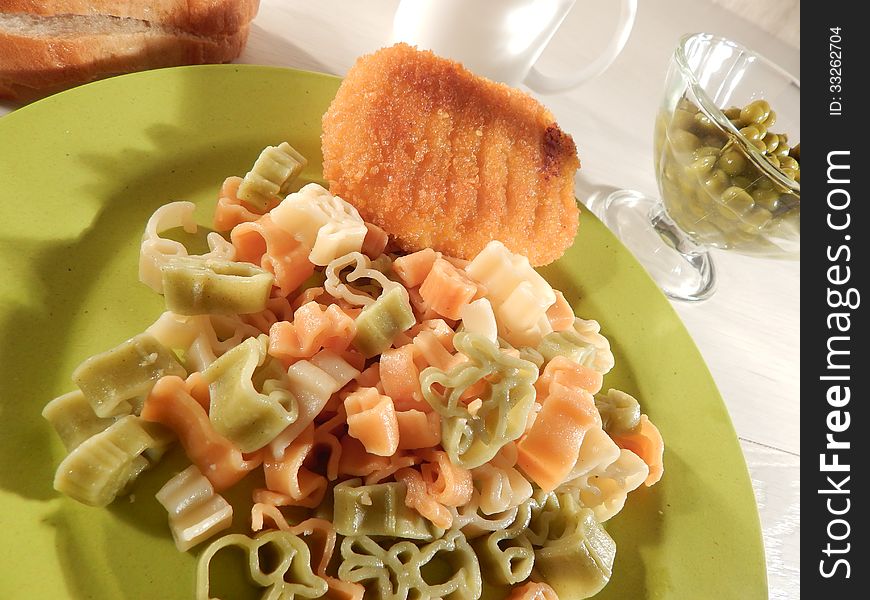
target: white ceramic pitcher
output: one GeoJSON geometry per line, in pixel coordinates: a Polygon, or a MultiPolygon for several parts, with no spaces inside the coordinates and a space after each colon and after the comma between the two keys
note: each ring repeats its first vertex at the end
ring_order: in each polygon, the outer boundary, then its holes
{"type": "Polygon", "coordinates": [[[543,93],[557,92],[577,86],[603,73],[621,52],[631,32],[637,9],[637,0],[620,0],[620,19],[615,33],[597,58],[590,63],[563,75],[547,75],[535,68],[535,63],[577,0],[402,0],[394,17],[393,42],[402,41],[461,62],[472,71],[498,81],[513,85],[523,83],[534,90],[543,93]]]}

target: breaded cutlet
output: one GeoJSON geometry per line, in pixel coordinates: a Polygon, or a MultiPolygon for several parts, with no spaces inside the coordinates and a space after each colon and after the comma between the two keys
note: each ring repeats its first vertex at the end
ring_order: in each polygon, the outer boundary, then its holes
{"type": "Polygon", "coordinates": [[[573,178],[579,164],[573,139],[558,127],[552,114],[536,100],[520,90],[474,75],[460,64],[400,43],[359,58],[346,77],[322,121],[323,171],[332,191],[357,207],[363,217],[389,232],[403,250],[412,251],[430,247],[452,256],[471,259],[492,239],[501,240],[510,250],[526,255],[533,265],[544,265],[560,257],[574,240],[580,214],[573,193],[573,178]]]}

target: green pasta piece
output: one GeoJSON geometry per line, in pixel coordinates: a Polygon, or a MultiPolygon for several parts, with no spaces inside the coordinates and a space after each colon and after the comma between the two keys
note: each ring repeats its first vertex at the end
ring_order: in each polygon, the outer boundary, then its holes
{"type": "Polygon", "coordinates": [[[596,519],[590,509],[583,509],[577,527],[571,535],[561,539],[557,542],[547,544],[535,551],[535,567],[545,580],[561,597],[588,598],[593,596],[603,589],[611,577],[616,548],[614,541],[596,519]]]}
{"type": "Polygon", "coordinates": [[[451,530],[441,538],[420,547],[409,541],[401,541],[385,549],[369,536],[361,535],[346,537],[341,544],[341,562],[338,572],[339,578],[347,582],[360,583],[366,587],[366,600],[381,600],[431,599],[454,600],[477,600],[482,594],[482,582],[479,562],[473,550],[460,530],[451,530]]]}
{"type": "Polygon", "coordinates": [[[90,506],[105,506],[112,502],[150,463],[141,455],[148,449],[159,443],[148,433],[141,418],[130,415],[123,417],[103,431],[82,442],[59,464],[54,481],[54,489],[90,506]]]}
{"type": "Polygon", "coordinates": [[[596,519],[592,510],[583,507],[575,493],[555,493],[543,494],[539,492],[531,501],[532,515],[526,535],[533,544],[538,547],[535,551],[535,569],[559,595],[580,598],[588,598],[599,592],[609,582],[616,551],[615,542],[596,519]]]}
{"type": "Polygon", "coordinates": [[[400,286],[396,286],[385,292],[372,304],[364,308],[355,320],[356,326],[356,334],[352,342],[355,348],[368,358],[378,355],[390,347],[396,335],[407,330],[417,322],[404,289],[400,286]]]}
{"type": "Polygon", "coordinates": [[[278,379],[265,379],[262,385],[262,391],[257,390],[252,379],[256,368],[265,361],[269,336],[262,335],[257,338],[249,338],[219,357],[202,373],[205,381],[209,383],[210,399],[209,418],[216,431],[237,445],[242,452],[253,452],[266,445],[288,426],[295,422],[299,413],[297,400],[278,379]]]}
{"type": "Polygon", "coordinates": [[[187,373],[177,360],[174,354],[149,334],[142,333],[112,349],[89,358],[76,368],[72,375],[73,380],[84,394],[99,417],[107,417],[130,413],[133,409],[132,400],[147,395],[158,379],[170,375],[186,377],[187,373]]]}
{"type": "Polygon", "coordinates": [[[531,504],[527,501],[519,506],[516,518],[511,526],[493,532],[472,542],[486,580],[495,585],[514,585],[526,580],[531,575],[535,559],[534,549],[526,534],[531,516],[531,504]]]}
{"type": "Polygon", "coordinates": [[[583,343],[573,330],[567,330],[560,332],[551,332],[544,337],[537,349],[547,363],[557,356],[563,356],[579,364],[587,366],[593,357],[596,351],[594,346],[583,343]]]}
{"type": "Polygon", "coordinates": [[[334,500],[333,521],[338,534],[346,536],[352,535],[383,536],[419,540],[430,540],[441,535],[442,531],[436,528],[416,511],[405,504],[406,488],[405,484],[397,482],[363,485],[361,479],[354,479],[337,484],[334,489],[334,500]]]}
{"type": "Polygon", "coordinates": [[[614,364],[614,359],[608,341],[598,331],[598,324],[594,321],[587,321],[577,317],[572,328],[559,332],[552,332],[544,336],[537,349],[547,363],[557,356],[563,356],[575,362],[604,374],[610,371],[614,364]]]}
{"type": "Polygon", "coordinates": [[[48,420],[59,436],[67,451],[71,451],[87,439],[107,428],[115,422],[115,418],[103,418],[96,415],[90,403],[79,389],[53,399],[47,404],[42,412],[43,417],[48,420]]]}
{"type": "Polygon", "coordinates": [[[475,468],[491,460],[503,445],[519,438],[523,433],[529,412],[535,399],[534,383],[538,375],[538,369],[534,364],[501,351],[498,346],[479,333],[461,332],[454,336],[454,347],[470,359],[447,372],[431,367],[424,369],[420,376],[422,392],[428,403],[440,414],[442,422],[442,443],[452,462],[468,469],[475,468]],[[486,390],[481,398],[482,404],[475,414],[470,413],[461,398],[467,389],[482,379],[487,381],[486,390]],[[443,386],[444,392],[438,390],[443,386]]]}
{"type": "Polygon", "coordinates": [[[261,597],[265,600],[291,600],[321,598],[328,592],[328,583],[313,572],[310,549],[301,538],[289,532],[283,531],[271,530],[251,538],[242,534],[229,534],[217,539],[204,550],[198,561],[197,569],[196,600],[213,600],[210,590],[210,562],[219,551],[229,547],[237,547],[245,553],[247,559],[246,572],[252,583],[259,588],[265,589],[261,597]],[[262,564],[263,558],[268,558],[268,564],[262,564]]]}
{"type": "Polygon", "coordinates": [[[240,199],[263,211],[267,210],[271,204],[287,195],[291,183],[304,169],[307,164],[307,160],[287,142],[283,142],[277,146],[268,146],[261,153],[255,162],[251,170],[244,177],[239,187],[237,194],[240,199]]]}
{"type": "Polygon", "coordinates": [[[638,401],[627,393],[613,389],[609,389],[606,394],[598,394],[595,398],[595,404],[601,416],[604,430],[611,435],[627,434],[636,430],[639,426],[641,413],[638,401]]]}
{"type": "Polygon", "coordinates": [[[142,420],[140,420],[140,425],[152,439],[152,443],[149,446],[143,453],[143,455],[151,465],[157,464],[168,450],[177,438],[173,431],[167,427],[159,423],[142,420]]]}
{"type": "Polygon", "coordinates": [[[230,315],[256,313],[264,310],[274,281],[272,274],[252,264],[207,258],[200,256],[173,257],[161,268],[164,297],[167,309],[180,315],[223,314],[230,315]]]}

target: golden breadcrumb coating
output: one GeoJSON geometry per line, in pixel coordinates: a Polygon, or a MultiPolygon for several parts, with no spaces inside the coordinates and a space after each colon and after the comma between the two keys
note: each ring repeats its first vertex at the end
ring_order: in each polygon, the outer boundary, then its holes
{"type": "Polygon", "coordinates": [[[492,239],[500,239],[510,250],[526,255],[533,265],[544,265],[560,257],[574,240],[580,215],[573,193],[573,178],[579,163],[572,137],[560,130],[549,110],[524,92],[472,74],[459,64],[401,43],[357,59],[323,118],[322,148],[324,177],[329,181],[331,191],[356,206],[364,218],[392,233],[402,250],[413,251],[430,247],[452,256],[471,259],[492,239]]]}

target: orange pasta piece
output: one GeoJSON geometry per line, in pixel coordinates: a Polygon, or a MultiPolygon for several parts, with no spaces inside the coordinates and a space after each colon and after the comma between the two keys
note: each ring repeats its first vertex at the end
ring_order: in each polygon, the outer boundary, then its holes
{"type": "Polygon", "coordinates": [[[349,365],[358,371],[362,372],[364,369],[366,360],[365,356],[356,350],[351,348],[350,348],[338,353],[349,365]]]}
{"type": "Polygon", "coordinates": [[[397,451],[399,440],[399,429],[394,405],[392,399],[388,396],[379,394],[376,388],[362,388],[350,394],[345,400],[344,405],[347,414],[348,434],[361,441],[363,445],[369,453],[381,456],[391,456],[397,451]]]}
{"type": "Polygon", "coordinates": [[[381,382],[380,369],[380,363],[374,363],[366,369],[362,371],[355,379],[355,380],[360,387],[374,387],[381,382]]]}
{"type": "Polygon", "coordinates": [[[274,224],[270,215],[266,214],[256,221],[240,224],[233,228],[230,235],[231,241],[236,249],[238,260],[258,264],[275,276],[275,284],[282,296],[287,296],[302,284],[314,271],[314,266],[308,259],[309,250],[289,233],[274,224]]]}
{"type": "Polygon", "coordinates": [[[178,437],[188,457],[209,480],[216,491],[221,491],[235,484],[262,462],[262,453],[258,452],[250,459],[246,459],[237,446],[214,430],[204,408],[189,392],[184,380],[175,376],[166,376],[157,381],[145,401],[140,415],[145,420],[160,423],[172,430],[178,437]]]}
{"type": "Polygon", "coordinates": [[[415,325],[407,331],[412,339],[417,337],[420,333],[426,331],[431,332],[446,350],[452,354],[456,351],[452,341],[456,331],[442,318],[434,318],[432,319],[424,320],[415,325]]]}
{"type": "Polygon", "coordinates": [[[188,393],[208,412],[210,407],[210,400],[209,383],[205,380],[200,372],[194,372],[189,375],[185,382],[188,393]]]}
{"type": "Polygon", "coordinates": [[[469,303],[477,293],[477,286],[467,275],[442,258],[437,258],[426,278],[419,288],[420,295],[427,305],[438,314],[453,320],[459,320],[461,308],[469,303]]]}
{"type": "Polygon", "coordinates": [[[266,308],[262,312],[244,315],[240,315],[243,321],[255,327],[267,335],[270,329],[273,324],[279,321],[291,321],[294,310],[287,298],[279,296],[277,297],[272,297],[267,300],[266,308]]]}
{"type": "Polygon", "coordinates": [[[658,429],[649,419],[647,415],[642,413],[637,431],[625,434],[611,436],[614,442],[621,448],[629,450],[639,456],[649,466],[649,473],[644,483],[648,488],[660,480],[664,471],[663,460],[664,444],[663,439],[658,429]]]}
{"type": "Polygon", "coordinates": [[[339,474],[354,477],[366,477],[378,471],[386,469],[390,466],[390,461],[388,457],[378,456],[368,453],[360,441],[346,434],[340,439],[341,451],[339,462],[339,474]]]}
{"type": "Polygon", "coordinates": [[[320,576],[327,581],[328,588],[327,592],[323,599],[326,600],[363,600],[365,592],[365,587],[357,583],[346,582],[334,577],[325,574],[320,576]]]}
{"type": "Polygon", "coordinates": [[[447,529],[451,527],[453,520],[451,512],[444,506],[435,500],[428,491],[425,481],[419,472],[411,468],[402,468],[395,473],[395,480],[406,484],[406,491],[405,504],[440,528],[447,529]]]}
{"type": "Polygon", "coordinates": [[[356,331],[354,320],[347,315],[337,305],[330,305],[325,308],[312,300],[295,311],[292,322],[282,321],[277,322],[270,328],[269,354],[287,363],[291,363],[300,358],[308,358],[325,348],[339,352],[348,348],[356,331]]]}
{"type": "Polygon", "coordinates": [[[559,332],[572,328],[575,321],[575,315],[573,309],[566,299],[561,291],[554,290],[556,297],[556,302],[547,309],[546,316],[550,323],[554,331],[559,332]]]}
{"type": "Polygon", "coordinates": [[[257,213],[255,209],[237,196],[239,186],[242,181],[240,177],[233,176],[227,178],[222,185],[214,214],[213,223],[214,231],[225,232],[230,230],[237,225],[246,222],[253,222],[260,218],[261,214],[257,213]]]}
{"type": "Polygon", "coordinates": [[[566,387],[558,384],[552,384],[532,427],[517,443],[518,457],[518,464],[526,474],[545,491],[551,491],[563,482],[576,463],[582,441],[587,431],[600,420],[591,394],[585,390],[566,387]]]}
{"type": "Polygon", "coordinates": [[[466,504],[471,500],[473,489],[472,474],[470,470],[454,465],[444,451],[430,451],[429,462],[422,464],[421,471],[423,479],[426,483],[427,492],[432,496],[435,501],[444,506],[461,506],[466,504]]]}
{"type": "Polygon", "coordinates": [[[322,500],[327,487],[327,482],[326,478],[307,469],[303,463],[313,448],[314,440],[314,427],[311,423],[285,450],[280,460],[268,459],[263,462],[266,485],[269,491],[276,492],[289,498],[288,504],[312,508],[318,506],[322,500]]]}
{"type": "Polygon", "coordinates": [[[535,385],[539,396],[545,396],[553,382],[567,387],[586,390],[591,394],[596,394],[601,390],[603,382],[603,374],[577,363],[565,357],[557,356],[547,364],[535,385]]]}
{"type": "Polygon", "coordinates": [[[429,305],[422,297],[419,291],[419,288],[408,288],[409,301],[412,307],[414,313],[418,321],[421,321],[438,318],[440,315],[433,309],[429,305]]]}
{"type": "Polygon", "coordinates": [[[315,428],[314,433],[312,455],[317,455],[321,453],[321,449],[325,449],[328,454],[325,471],[328,481],[334,481],[338,478],[340,461],[342,449],[337,433],[343,434],[346,427],[346,416],[343,406],[340,405],[336,414],[331,418],[315,428]]]}
{"type": "Polygon", "coordinates": [[[398,449],[415,449],[430,448],[439,444],[441,440],[441,425],[440,416],[432,411],[430,406],[430,412],[423,412],[415,409],[396,411],[399,435],[398,449]]]}
{"type": "Polygon", "coordinates": [[[420,458],[414,454],[408,454],[398,453],[389,457],[387,465],[374,471],[364,478],[365,485],[372,485],[380,482],[392,476],[401,469],[413,466],[420,462],[420,458]]]}
{"type": "Polygon", "coordinates": [[[384,351],[381,356],[379,371],[384,393],[392,398],[398,410],[405,410],[411,408],[429,412],[433,409],[423,398],[419,379],[420,371],[415,363],[416,347],[412,344],[408,344],[401,347],[384,351]]]}
{"type": "MultiPolygon", "coordinates": [[[[434,332],[425,330],[415,336],[413,344],[417,351],[423,365],[421,370],[427,366],[433,366],[444,371],[448,371],[457,364],[464,361],[466,357],[456,354],[451,354],[445,347],[434,332]]],[[[418,368],[422,365],[418,364],[418,368]]]]}
{"type": "Polygon", "coordinates": [[[559,600],[555,590],[545,583],[532,582],[528,582],[520,586],[513,588],[506,600],[559,600]]]}
{"type": "MultiPolygon", "coordinates": [[[[291,303],[292,308],[294,312],[303,305],[313,301],[318,302],[318,304],[327,305],[331,303],[331,296],[325,293],[325,289],[319,286],[307,288],[298,294],[291,303]]],[[[292,318],[287,318],[286,320],[292,320],[292,318]]]]}
{"type": "Polygon", "coordinates": [[[408,288],[415,288],[421,285],[424,281],[435,263],[436,259],[440,258],[441,254],[430,248],[428,248],[396,258],[393,262],[393,270],[404,285],[408,288]]]}
{"type": "Polygon", "coordinates": [[[368,222],[365,222],[367,230],[361,249],[362,253],[374,259],[382,255],[388,242],[388,234],[378,226],[368,222]]]}

